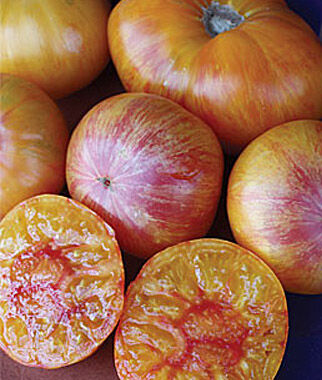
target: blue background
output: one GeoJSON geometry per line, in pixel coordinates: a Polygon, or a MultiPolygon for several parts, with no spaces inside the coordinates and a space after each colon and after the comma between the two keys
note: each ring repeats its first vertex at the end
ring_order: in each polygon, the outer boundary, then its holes
{"type": "Polygon", "coordinates": [[[321,36],[322,14],[322,0],[287,0],[288,5],[291,9],[297,13],[308,22],[316,33],[321,36]]]}
{"type": "Polygon", "coordinates": [[[284,358],[276,380],[322,380],[322,296],[303,296],[287,294],[287,298],[289,313],[289,322],[290,328],[288,341],[284,358]]]}

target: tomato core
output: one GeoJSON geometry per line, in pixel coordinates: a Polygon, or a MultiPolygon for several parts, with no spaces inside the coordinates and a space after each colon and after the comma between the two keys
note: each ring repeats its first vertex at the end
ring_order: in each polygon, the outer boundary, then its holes
{"type": "Polygon", "coordinates": [[[229,5],[223,5],[216,1],[212,1],[208,8],[202,7],[203,14],[202,21],[207,32],[210,36],[214,38],[219,34],[233,29],[240,25],[244,20],[244,16],[241,15],[236,11],[229,5]]]}
{"type": "Polygon", "coordinates": [[[183,334],[185,338],[185,352],[179,357],[168,358],[168,364],[173,368],[177,367],[182,368],[188,367],[190,363],[197,361],[196,365],[201,369],[206,370],[209,365],[207,358],[208,355],[215,356],[223,368],[228,368],[237,364],[243,356],[242,344],[248,335],[248,330],[242,323],[243,319],[238,311],[233,310],[231,306],[204,300],[202,303],[193,305],[186,311],[184,315],[176,324],[183,334]]]}

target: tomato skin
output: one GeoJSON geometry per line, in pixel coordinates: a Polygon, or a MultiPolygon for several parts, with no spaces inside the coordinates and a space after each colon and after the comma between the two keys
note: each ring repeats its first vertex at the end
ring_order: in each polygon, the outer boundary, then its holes
{"type": "Polygon", "coordinates": [[[48,192],[57,194],[63,187],[65,180],[64,170],[68,133],[67,127],[60,111],[48,95],[35,85],[15,76],[7,74],[0,74],[0,119],[1,123],[0,136],[0,219],[15,205],[30,196],[48,192]]]}
{"type": "Polygon", "coordinates": [[[18,75],[36,83],[54,98],[61,98],[87,85],[103,70],[109,59],[106,31],[107,20],[110,10],[110,3],[105,0],[43,0],[21,1],[4,0],[1,5],[2,9],[0,25],[1,53],[0,65],[2,72],[18,75]]]}
{"type": "MultiPolygon", "coordinates": [[[[283,0],[256,0],[252,1],[236,0],[228,2],[246,19],[238,27],[213,38],[207,34],[202,21],[202,6],[207,8],[211,0],[185,0],[180,2],[173,0],[123,0],[113,9],[108,25],[108,35],[111,55],[123,84],[128,91],[144,91],[165,96],[179,103],[211,125],[228,152],[236,153],[254,138],[266,130],[281,123],[298,119],[322,119],[322,47],[317,37],[305,22],[287,8],[283,0]]],[[[224,0],[220,4],[228,3],[224,0]]]]}
{"type": "Polygon", "coordinates": [[[248,145],[238,158],[230,174],[227,193],[227,208],[230,225],[236,241],[242,246],[254,252],[266,262],[274,271],[287,291],[302,294],[322,294],[322,246],[321,233],[322,177],[321,173],[322,163],[322,122],[314,120],[303,120],[286,123],[275,127],[261,135],[248,145]]]}
{"type": "Polygon", "coordinates": [[[163,248],[186,239],[205,236],[214,218],[221,190],[223,169],[223,157],[220,145],[211,128],[189,112],[173,102],[155,95],[143,94],[123,94],[105,100],[93,108],[83,119],[74,131],[68,147],[66,169],[67,184],[71,196],[94,210],[114,228],[119,243],[122,249],[139,257],[148,257],[163,248]]]}

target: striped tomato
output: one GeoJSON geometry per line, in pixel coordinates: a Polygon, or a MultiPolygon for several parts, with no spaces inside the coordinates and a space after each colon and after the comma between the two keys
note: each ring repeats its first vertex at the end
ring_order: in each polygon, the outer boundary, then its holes
{"type": "Polygon", "coordinates": [[[108,35],[112,58],[122,81],[127,90],[154,93],[165,96],[179,103],[211,125],[218,136],[229,151],[235,152],[266,130],[281,123],[298,119],[322,119],[322,47],[317,37],[306,23],[288,8],[284,0],[151,0],[122,0],[112,12],[108,25],[108,35]]]}
{"type": "Polygon", "coordinates": [[[322,122],[311,120],[303,120],[287,123],[273,128],[257,138],[242,152],[234,166],[229,179],[227,202],[229,219],[233,234],[238,243],[256,253],[272,267],[286,289],[291,292],[309,294],[322,294],[322,226],[321,222],[322,206],[322,122]]]}
{"type": "Polygon", "coordinates": [[[124,250],[141,257],[147,257],[163,248],[187,239],[203,236],[209,228],[213,220],[221,190],[223,167],[223,157],[219,142],[210,127],[180,106],[167,99],[147,94],[124,94],[105,100],[92,109],[82,120],[72,135],[67,154],[67,182],[71,196],[98,212],[114,228],[120,245],[124,250]]]}

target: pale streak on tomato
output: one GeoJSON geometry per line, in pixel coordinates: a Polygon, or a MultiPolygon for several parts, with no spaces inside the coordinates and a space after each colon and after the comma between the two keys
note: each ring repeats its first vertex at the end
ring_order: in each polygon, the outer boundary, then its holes
{"type": "Polygon", "coordinates": [[[126,89],[130,91],[141,91],[160,94],[176,101],[211,125],[227,150],[236,153],[255,137],[271,127],[290,120],[309,118],[314,119],[322,118],[322,49],[318,38],[304,21],[288,9],[285,2],[281,0],[248,0],[220,1],[221,4],[229,4],[245,17],[245,21],[234,29],[211,38],[206,32],[201,20],[202,14],[201,7],[207,7],[211,1],[142,0],[134,1],[125,0],[116,6],[111,15],[108,26],[108,34],[112,57],[120,77],[126,89]]]}
{"type": "Polygon", "coordinates": [[[1,99],[0,110],[0,220],[9,209],[23,200],[31,196],[43,193],[58,193],[62,188],[65,181],[64,169],[65,165],[65,155],[67,146],[68,132],[66,124],[58,108],[48,96],[36,86],[21,79],[7,74],[1,74],[0,79],[0,95],[1,99]]]}
{"type": "Polygon", "coordinates": [[[307,294],[318,294],[322,292],[322,243],[322,228],[321,224],[322,208],[322,177],[321,173],[322,163],[322,122],[309,120],[288,123],[270,130],[250,144],[238,159],[231,173],[229,181],[227,205],[230,224],[234,235],[239,244],[255,252],[270,265],[288,291],[307,294]]]}
{"type": "Polygon", "coordinates": [[[71,195],[98,212],[115,230],[122,249],[143,257],[148,256],[164,247],[189,238],[202,236],[208,231],[215,213],[221,189],[223,166],[222,154],[219,143],[210,128],[194,116],[174,103],[156,96],[143,94],[127,94],[112,98],[100,103],[86,115],[74,132],[69,145],[67,157],[67,183],[71,195]],[[105,177],[111,182],[108,187],[97,180],[105,177]]]}
{"type": "Polygon", "coordinates": [[[103,70],[109,59],[106,31],[107,20],[110,9],[109,1],[102,0],[77,0],[73,1],[63,0],[46,0],[20,1],[3,0],[1,4],[1,21],[0,25],[1,47],[1,57],[0,61],[1,71],[24,77],[36,83],[52,96],[56,98],[65,96],[88,84],[103,70]]]}

